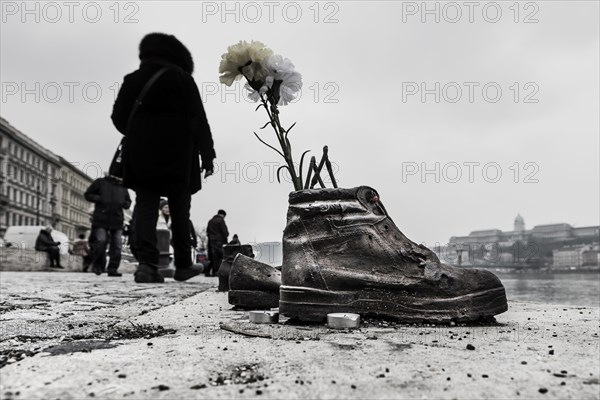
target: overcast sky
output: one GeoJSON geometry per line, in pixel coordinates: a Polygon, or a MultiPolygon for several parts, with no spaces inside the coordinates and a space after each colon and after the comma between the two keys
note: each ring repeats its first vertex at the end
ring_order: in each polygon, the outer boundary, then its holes
{"type": "MultiPolygon", "coordinates": [[[[429,245],[475,230],[494,228],[510,231],[517,212],[524,216],[527,229],[540,224],[566,222],[578,227],[599,224],[599,3],[595,1],[481,2],[428,2],[425,10],[422,2],[362,1],[314,2],[200,2],[185,1],[89,2],[38,2],[2,1],[1,50],[1,116],[40,144],[85,169],[93,178],[106,169],[121,137],[109,120],[117,88],[123,77],[138,67],[137,46],[147,32],[174,33],[191,51],[196,64],[195,79],[203,95],[217,154],[217,172],[192,199],[193,222],[202,227],[219,208],[225,209],[231,234],[238,233],[243,242],[280,240],[285,223],[288,194],[293,188],[290,182],[277,183],[273,172],[282,160],[252,135],[268,120],[262,109],[256,112],[239,85],[228,91],[218,81],[218,63],[228,46],[242,40],[260,40],[276,52],[290,59],[303,76],[303,90],[297,102],[281,108],[283,125],[298,123],[290,135],[296,158],[307,148],[319,158],[323,145],[328,145],[341,187],[374,186],[395,223],[412,240],[429,245]]],[[[262,137],[275,143],[272,131],[265,130],[262,137]]]]}

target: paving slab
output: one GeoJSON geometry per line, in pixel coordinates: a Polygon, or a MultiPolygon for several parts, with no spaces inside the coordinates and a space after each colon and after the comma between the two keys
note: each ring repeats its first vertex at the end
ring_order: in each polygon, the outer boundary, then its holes
{"type": "MultiPolygon", "coordinates": [[[[30,346],[44,347],[0,368],[0,396],[4,399],[94,399],[295,398],[442,398],[446,399],[523,398],[598,399],[600,370],[599,308],[509,302],[509,311],[497,317],[497,323],[483,326],[453,325],[408,325],[386,320],[364,319],[360,329],[341,331],[327,328],[326,324],[298,325],[282,318],[277,325],[250,324],[247,312],[235,310],[228,304],[226,293],[216,292],[216,280],[199,277],[182,284],[169,280],[163,285],[138,286],[127,275],[118,282],[105,278],[90,285],[89,276],[71,284],[68,296],[48,290],[48,302],[74,306],[61,315],[35,304],[45,298],[41,289],[47,281],[39,272],[30,289],[39,288],[27,298],[27,288],[18,289],[18,296],[11,296],[11,289],[24,276],[2,272],[0,304],[6,308],[1,317],[2,324],[15,321],[16,312],[40,325],[48,323],[27,312],[50,313],[51,321],[59,325],[97,318],[95,335],[70,336],[68,330],[53,334],[51,342],[31,341],[30,346]],[[85,301],[89,309],[76,309],[75,302],[85,301]],[[7,311],[13,302],[21,307],[7,311]],[[116,304],[111,304],[108,297],[114,297],[116,304]],[[29,300],[27,307],[19,302],[29,300]]],[[[14,333],[3,329],[2,345],[15,348],[25,345],[14,333]]]]}

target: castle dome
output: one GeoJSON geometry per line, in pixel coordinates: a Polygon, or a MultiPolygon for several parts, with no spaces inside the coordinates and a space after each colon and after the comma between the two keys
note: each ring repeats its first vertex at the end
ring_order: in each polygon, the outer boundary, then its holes
{"type": "Polygon", "coordinates": [[[514,231],[525,231],[525,222],[523,217],[519,214],[515,217],[514,222],[514,231]]]}

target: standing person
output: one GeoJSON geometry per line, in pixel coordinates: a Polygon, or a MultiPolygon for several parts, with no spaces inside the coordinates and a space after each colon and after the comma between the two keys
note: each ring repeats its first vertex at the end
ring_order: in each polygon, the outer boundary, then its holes
{"type": "Polygon", "coordinates": [[[189,226],[191,195],[201,190],[201,171],[205,170],[205,177],[212,175],[215,155],[211,131],[206,117],[198,88],[192,76],[194,65],[190,51],[174,36],[160,33],[150,33],[142,39],[139,48],[140,68],[125,77],[114,105],[111,118],[117,129],[125,136],[123,149],[124,185],[136,191],[136,213],[134,235],[136,254],[139,263],[134,280],[139,283],[159,283],[165,281],[158,271],[159,253],[156,244],[157,211],[161,195],[169,198],[172,236],[176,271],[174,275],[175,280],[184,281],[203,272],[204,266],[192,264],[189,226]],[[202,169],[199,162],[199,154],[202,159],[202,169]]]}
{"type": "Polygon", "coordinates": [[[93,239],[91,243],[92,253],[92,270],[96,275],[100,275],[106,269],[108,276],[115,277],[123,276],[117,271],[121,261],[122,239],[122,234],[124,219],[123,209],[129,209],[131,201],[128,191],[122,184],[121,179],[111,175],[94,180],[84,194],[84,198],[95,205],[92,217],[92,235],[93,239]],[[106,267],[106,250],[109,244],[109,260],[108,267],[106,267]]]}
{"type": "Polygon", "coordinates": [[[225,211],[221,209],[208,223],[207,227],[207,231],[209,251],[209,257],[210,263],[205,275],[210,277],[212,272],[212,276],[216,276],[221,263],[223,259],[223,245],[227,243],[229,233],[224,219],[226,215],[225,211]]]}
{"type": "Polygon", "coordinates": [[[60,243],[54,241],[51,235],[52,230],[53,230],[52,226],[47,226],[46,228],[41,230],[36,240],[35,245],[35,250],[45,252],[47,253],[51,268],[57,268],[61,269],[65,268],[60,264],[60,251],[59,247],[60,243]]]}
{"type": "MultiPolygon", "coordinates": [[[[161,199],[159,205],[159,215],[157,225],[157,230],[162,229],[169,230],[170,234],[170,245],[173,246],[172,236],[171,221],[171,214],[169,206],[167,199],[161,199]]],[[[191,259],[194,260],[195,250],[197,246],[197,236],[192,222],[190,219],[189,223],[190,233],[190,241],[192,250],[191,259]]]]}
{"type": "Polygon", "coordinates": [[[81,233],[78,237],[73,243],[72,254],[78,256],[82,257],[82,272],[87,272],[92,261],[89,244],[87,239],[85,238],[85,234],[81,233]]]}
{"type": "Polygon", "coordinates": [[[159,203],[159,215],[157,223],[157,229],[164,229],[171,230],[171,221],[169,204],[167,199],[161,199],[159,203]]]}
{"type": "Polygon", "coordinates": [[[241,245],[241,243],[239,239],[237,234],[234,234],[231,241],[227,244],[232,245],[241,245]]]}

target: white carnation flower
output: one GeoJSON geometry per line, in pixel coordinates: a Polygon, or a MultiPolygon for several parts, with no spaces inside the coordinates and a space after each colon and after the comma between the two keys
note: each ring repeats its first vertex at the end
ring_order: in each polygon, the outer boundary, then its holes
{"type": "Polygon", "coordinates": [[[286,105],[295,99],[297,94],[302,87],[302,83],[301,74],[294,70],[294,65],[290,60],[279,55],[272,55],[262,63],[264,68],[268,74],[264,79],[264,83],[258,91],[246,83],[246,88],[249,92],[248,97],[254,101],[258,101],[260,97],[259,93],[264,95],[269,90],[273,88],[275,82],[279,80],[279,93],[272,93],[278,100],[277,105],[286,105]]]}
{"type": "Polygon", "coordinates": [[[228,51],[222,55],[222,59],[219,66],[220,82],[229,86],[243,75],[250,81],[260,82],[264,80],[267,72],[261,63],[274,53],[261,42],[257,41],[252,41],[249,43],[245,41],[241,41],[238,43],[228,47],[228,51]]]}
{"type": "Polygon", "coordinates": [[[296,98],[297,93],[302,89],[302,78],[300,73],[294,70],[295,66],[290,60],[279,55],[273,55],[266,60],[266,64],[265,66],[270,74],[266,77],[265,82],[269,88],[273,87],[273,83],[276,81],[281,81],[278,105],[286,105],[296,98]]]}

